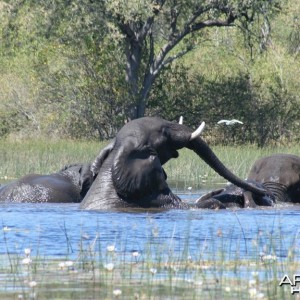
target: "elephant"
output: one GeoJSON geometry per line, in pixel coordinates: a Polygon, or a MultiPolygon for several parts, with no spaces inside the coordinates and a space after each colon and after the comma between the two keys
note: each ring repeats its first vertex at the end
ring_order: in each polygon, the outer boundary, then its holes
{"type": "Polygon", "coordinates": [[[70,164],[72,165],[67,165],[56,173],[46,175],[34,174],[30,174],[8,184],[1,186],[0,191],[0,202],[10,202],[19,203],[23,202],[30,203],[44,202],[53,203],[76,203],[81,202],[91,185],[94,179],[90,164],[70,164]]]}
{"type": "Polygon", "coordinates": [[[188,208],[187,204],[171,191],[167,183],[167,175],[162,166],[171,159],[179,156],[178,150],[185,147],[192,150],[219,174],[236,185],[259,195],[269,194],[267,190],[255,186],[237,177],[222,163],[203,139],[199,136],[204,127],[204,121],[197,130],[193,132],[187,126],[155,117],[144,117],[127,122],[119,131],[114,139],[101,151],[92,164],[91,169],[94,175],[97,175],[91,187],[80,205],[80,209],[107,210],[112,209],[135,208],[149,209],[154,208],[164,209],[173,208],[188,208]]]}
{"type": "MultiPolygon", "coordinates": [[[[223,209],[236,207],[243,208],[253,207],[260,206],[274,206],[274,198],[269,195],[258,195],[248,191],[233,184],[228,184],[226,187],[214,190],[205,194],[199,198],[196,202],[197,208],[210,209],[223,209]]],[[[265,188],[264,185],[259,183],[254,180],[249,180],[245,180],[252,185],[262,189],[265,188]]]]}
{"type": "Polygon", "coordinates": [[[248,179],[257,181],[257,182],[261,183],[273,193],[277,201],[282,202],[300,203],[300,157],[296,155],[290,154],[274,154],[269,156],[261,158],[255,162],[249,172],[248,179]]]}
{"type": "Polygon", "coordinates": [[[255,195],[234,185],[230,185],[224,188],[213,191],[204,195],[197,200],[197,206],[201,208],[224,208],[233,206],[244,207],[267,206],[271,206],[275,203],[285,202],[292,203],[300,203],[300,156],[289,154],[274,154],[269,156],[263,157],[254,162],[247,177],[247,181],[258,187],[267,189],[274,195],[274,201],[270,201],[269,197],[255,195]]]}

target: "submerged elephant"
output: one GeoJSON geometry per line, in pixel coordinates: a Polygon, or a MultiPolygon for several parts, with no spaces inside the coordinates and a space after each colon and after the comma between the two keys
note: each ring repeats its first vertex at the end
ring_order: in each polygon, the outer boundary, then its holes
{"type": "Polygon", "coordinates": [[[177,150],[186,147],[192,150],[197,154],[219,174],[236,185],[260,195],[265,195],[267,190],[258,188],[238,178],[225,167],[205,142],[198,136],[204,127],[204,123],[194,132],[184,125],[167,121],[160,118],[152,117],[144,117],[130,122],[123,126],[111,143],[101,151],[93,163],[91,168],[94,174],[98,174],[90,189],[79,207],[83,209],[119,209],[125,207],[137,207],[150,208],[154,207],[167,208],[186,208],[188,205],[181,201],[179,197],[173,194],[166,181],[167,177],[162,165],[172,158],[177,158],[179,154],[177,150]]]}
{"type": "MultiPolygon", "coordinates": [[[[275,154],[270,156],[264,157],[256,161],[251,168],[247,181],[251,182],[255,185],[262,188],[266,188],[275,196],[275,202],[281,202],[300,203],[300,157],[290,154],[275,154]]],[[[230,185],[225,188],[213,191],[201,197],[197,202],[197,206],[205,208],[223,208],[233,206],[243,207],[268,206],[274,203],[267,197],[262,197],[249,192],[247,192],[234,185],[230,185]]]]}
{"type": "Polygon", "coordinates": [[[93,174],[90,169],[90,164],[75,164],[71,165],[68,165],[56,173],[48,175],[30,174],[6,185],[0,187],[0,202],[13,202],[17,203],[24,202],[32,202],[30,203],[43,202],[69,203],[82,201],[93,181],[93,174]]]}
{"type": "MultiPolygon", "coordinates": [[[[260,206],[274,206],[274,198],[267,194],[265,195],[259,195],[246,190],[233,184],[228,184],[226,187],[211,191],[202,196],[196,201],[196,205],[198,208],[217,209],[222,209],[236,207],[244,208],[260,206]]],[[[265,186],[253,180],[245,180],[254,186],[262,189],[266,187],[265,186]]]]}

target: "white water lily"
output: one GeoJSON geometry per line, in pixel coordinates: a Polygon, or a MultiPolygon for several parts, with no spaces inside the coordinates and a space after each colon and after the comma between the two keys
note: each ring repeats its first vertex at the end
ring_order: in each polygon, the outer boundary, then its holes
{"type": "Polygon", "coordinates": [[[37,286],[37,282],[35,281],[31,281],[28,283],[29,287],[33,288],[37,286]]]}
{"type": "Polygon", "coordinates": [[[66,261],[65,264],[66,267],[72,267],[74,264],[74,262],[72,261],[66,261]]]}
{"type": "Polygon", "coordinates": [[[123,293],[122,292],[120,289],[117,289],[113,290],[113,292],[114,296],[118,297],[119,296],[123,293]]]}
{"type": "Polygon", "coordinates": [[[73,267],[74,266],[74,262],[72,261],[66,261],[64,262],[60,262],[58,265],[60,269],[69,268],[73,267]]]}
{"type": "Polygon", "coordinates": [[[11,228],[10,228],[6,226],[4,226],[3,229],[4,232],[11,231],[11,228]]]}
{"type": "Polygon", "coordinates": [[[107,247],[107,251],[110,252],[114,252],[116,249],[114,245],[110,245],[108,246],[107,247]]]}
{"type": "Polygon", "coordinates": [[[249,286],[251,287],[256,285],[256,280],[254,279],[250,279],[249,282],[249,286]]]}
{"type": "Polygon", "coordinates": [[[27,257],[30,256],[31,252],[31,249],[30,248],[26,248],[25,247],[24,252],[27,257]]]}
{"type": "Polygon", "coordinates": [[[30,265],[32,261],[29,257],[22,259],[21,263],[24,265],[30,265]]]}
{"type": "Polygon", "coordinates": [[[155,268],[150,268],[150,270],[149,270],[152,275],[155,275],[157,273],[157,269],[155,268]]]}
{"type": "Polygon", "coordinates": [[[104,265],[104,268],[109,271],[112,271],[114,268],[114,264],[112,263],[108,263],[104,265]]]}
{"type": "Polygon", "coordinates": [[[139,252],[137,251],[133,251],[132,254],[133,257],[138,257],[139,256],[139,252]]]}
{"type": "Polygon", "coordinates": [[[252,298],[256,297],[258,293],[256,288],[251,288],[247,291],[249,292],[249,296],[252,298]]]}

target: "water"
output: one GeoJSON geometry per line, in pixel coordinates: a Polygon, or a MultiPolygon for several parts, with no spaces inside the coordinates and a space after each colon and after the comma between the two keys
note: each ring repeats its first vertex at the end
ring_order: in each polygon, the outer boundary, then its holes
{"type": "MultiPolygon", "coordinates": [[[[33,255],[47,256],[77,260],[82,249],[90,249],[101,252],[107,252],[107,247],[114,246],[117,253],[124,259],[132,260],[132,253],[136,251],[142,259],[148,258],[167,261],[174,258],[197,259],[221,259],[225,260],[244,259],[259,259],[263,257],[274,256],[278,259],[285,260],[292,248],[298,261],[299,255],[299,226],[300,206],[290,206],[258,209],[214,210],[174,210],[155,212],[123,212],[89,211],[80,210],[78,204],[0,204],[0,219],[2,231],[0,235],[0,254],[10,253],[24,255],[24,248],[30,248],[33,255]]],[[[178,193],[183,200],[192,202],[206,191],[202,190],[191,193],[178,193]]]]}

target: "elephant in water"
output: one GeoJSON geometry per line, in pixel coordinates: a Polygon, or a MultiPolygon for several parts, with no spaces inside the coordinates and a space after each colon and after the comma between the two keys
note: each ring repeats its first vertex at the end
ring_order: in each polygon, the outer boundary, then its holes
{"type": "Polygon", "coordinates": [[[266,195],[266,190],[252,185],[240,179],[224,166],[206,143],[198,136],[204,127],[204,123],[194,132],[184,125],[167,121],[163,119],[155,117],[146,117],[134,120],[124,125],[110,144],[101,151],[93,163],[91,169],[94,174],[98,174],[93,183],[90,189],[80,205],[81,209],[120,209],[128,207],[155,208],[186,208],[189,206],[181,201],[179,197],[173,194],[166,181],[167,177],[162,165],[172,158],[177,158],[179,154],[177,150],[186,147],[192,150],[197,154],[219,174],[236,185],[259,195],[266,195]]]}
{"type": "MultiPolygon", "coordinates": [[[[247,180],[252,183],[252,184],[261,188],[266,188],[275,196],[275,202],[279,202],[300,203],[300,157],[292,154],[276,154],[261,158],[254,163],[249,173],[247,180]]],[[[197,206],[204,208],[222,208],[234,206],[242,207],[269,206],[273,204],[268,197],[260,196],[244,190],[234,185],[230,185],[225,188],[213,191],[203,196],[197,200],[197,206]]]]}
{"type": "Polygon", "coordinates": [[[26,202],[34,203],[41,202],[64,203],[81,202],[91,185],[94,179],[93,174],[90,169],[90,164],[75,164],[71,165],[68,165],[56,173],[48,175],[30,174],[6,185],[0,187],[0,202],[13,202],[17,203],[26,202]]]}

